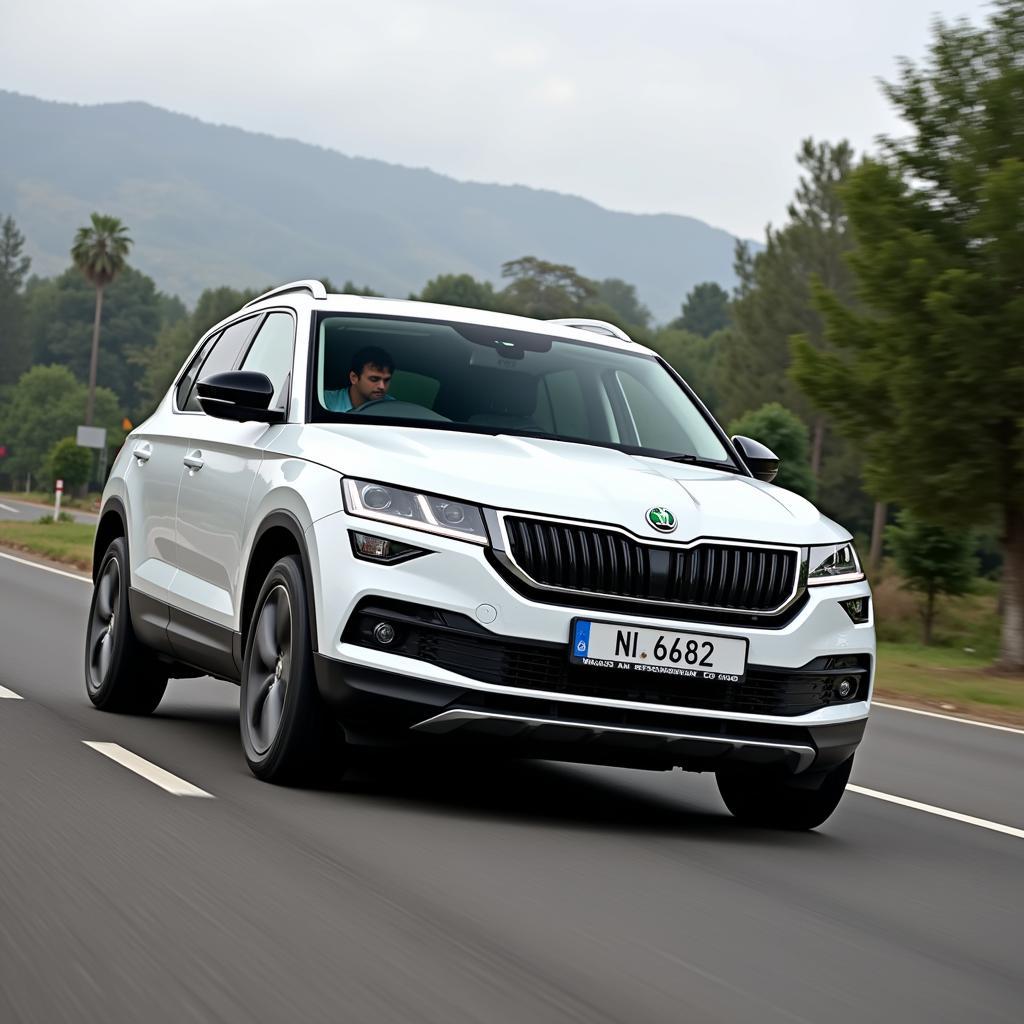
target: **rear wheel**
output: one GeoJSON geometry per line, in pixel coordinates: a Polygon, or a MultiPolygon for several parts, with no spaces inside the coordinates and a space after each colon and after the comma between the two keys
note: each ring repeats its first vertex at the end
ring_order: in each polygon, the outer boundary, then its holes
{"type": "Polygon", "coordinates": [[[745,824],[777,829],[808,830],[818,827],[833,813],[842,797],[851,772],[853,757],[825,774],[818,788],[808,788],[802,777],[762,778],[748,774],[719,772],[716,777],[720,793],[732,815],[745,824]]]}
{"type": "MultiPolygon", "coordinates": [[[[259,779],[277,783],[292,783],[312,780],[325,769],[332,738],[331,722],[322,708],[315,680],[305,584],[301,564],[295,555],[281,558],[271,569],[258,596],[248,632],[240,698],[240,729],[248,766],[259,779]]],[[[342,741],[339,733],[335,741],[338,750],[342,741]]]]}
{"type": "Polygon", "coordinates": [[[88,621],[85,657],[85,675],[88,696],[95,706],[106,711],[143,715],[151,713],[159,704],[167,686],[167,674],[152,652],[138,641],[132,628],[128,599],[128,569],[127,546],[123,536],[113,540],[104,554],[96,578],[88,621]]]}

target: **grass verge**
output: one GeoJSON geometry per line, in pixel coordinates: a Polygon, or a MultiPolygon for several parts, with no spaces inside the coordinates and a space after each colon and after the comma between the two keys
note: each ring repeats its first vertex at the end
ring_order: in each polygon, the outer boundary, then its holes
{"type": "Polygon", "coordinates": [[[946,714],[980,718],[992,721],[1024,725],[1024,676],[995,673],[987,657],[957,649],[882,642],[878,646],[878,666],[875,695],[878,699],[920,707],[946,714]]]}
{"type": "Polygon", "coordinates": [[[92,525],[72,522],[42,522],[26,523],[10,521],[0,521],[0,545],[33,554],[85,570],[90,569],[92,560],[92,546],[96,528],[92,525]]]}
{"type": "MultiPolygon", "coordinates": [[[[0,491],[0,501],[4,498],[36,504],[46,507],[52,508],[54,504],[54,493],[48,492],[0,491]]],[[[62,509],[70,508],[83,511],[94,512],[98,511],[101,494],[97,492],[92,492],[83,499],[72,496],[66,493],[62,496],[62,509]]]]}

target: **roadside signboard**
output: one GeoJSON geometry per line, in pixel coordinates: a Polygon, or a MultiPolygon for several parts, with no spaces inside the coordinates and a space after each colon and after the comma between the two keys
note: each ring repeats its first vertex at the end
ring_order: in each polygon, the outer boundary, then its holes
{"type": "Polygon", "coordinates": [[[106,429],[79,425],[77,429],[76,442],[78,446],[96,449],[105,449],[106,445],[106,429]]]}

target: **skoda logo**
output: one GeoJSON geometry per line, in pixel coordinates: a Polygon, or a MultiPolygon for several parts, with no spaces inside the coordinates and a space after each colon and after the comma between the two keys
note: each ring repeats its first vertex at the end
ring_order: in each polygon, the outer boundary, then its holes
{"type": "Polygon", "coordinates": [[[677,524],[677,520],[673,513],[666,508],[662,507],[652,507],[647,511],[646,516],[647,522],[656,530],[667,533],[675,530],[677,524]]]}

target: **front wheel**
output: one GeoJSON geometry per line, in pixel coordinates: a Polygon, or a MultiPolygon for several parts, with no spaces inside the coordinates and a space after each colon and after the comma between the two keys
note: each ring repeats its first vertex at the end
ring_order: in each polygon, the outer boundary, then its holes
{"type": "Polygon", "coordinates": [[[141,715],[150,714],[158,705],[166,689],[168,674],[150,650],[139,642],[132,627],[128,599],[128,563],[126,542],[122,536],[113,540],[104,554],[97,574],[89,615],[85,656],[85,673],[87,692],[92,703],[101,710],[141,715]]]}
{"type": "Polygon", "coordinates": [[[240,726],[245,755],[251,771],[262,780],[277,783],[291,783],[310,780],[325,767],[331,734],[330,723],[324,713],[315,682],[306,590],[301,564],[295,555],[281,558],[268,573],[256,602],[247,636],[240,700],[240,726]]]}
{"type": "Polygon", "coordinates": [[[716,776],[719,791],[730,812],[742,823],[761,827],[792,830],[810,830],[822,824],[833,813],[842,797],[852,769],[853,757],[825,774],[818,788],[807,788],[806,781],[798,777],[775,777],[763,778],[752,774],[719,772],[716,776]]]}

